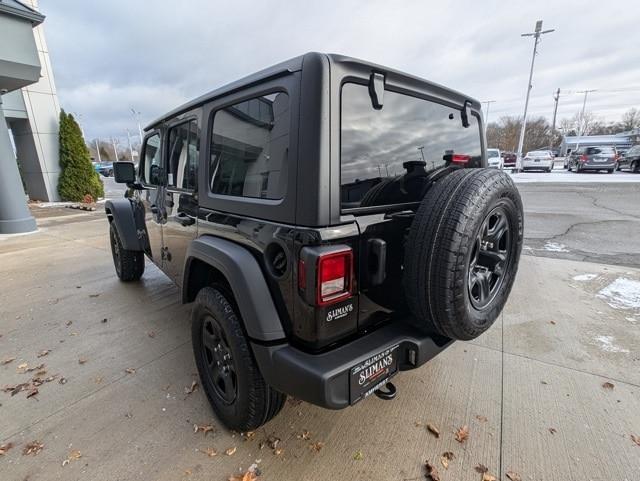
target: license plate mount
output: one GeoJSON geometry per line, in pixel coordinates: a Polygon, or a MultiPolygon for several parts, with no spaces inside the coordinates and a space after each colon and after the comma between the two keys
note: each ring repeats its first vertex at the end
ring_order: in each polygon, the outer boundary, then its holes
{"type": "Polygon", "coordinates": [[[392,377],[398,372],[398,361],[399,345],[395,345],[386,349],[358,364],[352,367],[349,374],[350,380],[350,404],[354,404],[367,397],[385,384],[392,377]]]}

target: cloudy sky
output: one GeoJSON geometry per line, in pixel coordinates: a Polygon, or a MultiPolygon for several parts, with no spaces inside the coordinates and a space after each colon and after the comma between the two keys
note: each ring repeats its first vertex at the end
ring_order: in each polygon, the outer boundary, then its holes
{"type": "Polygon", "coordinates": [[[519,35],[533,30],[536,20],[544,19],[544,28],[556,28],[555,32],[544,36],[537,59],[529,114],[552,116],[554,89],[561,88],[559,118],[572,116],[582,106],[582,89],[600,89],[589,95],[587,110],[607,121],[616,121],[627,108],[640,106],[640,28],[637,1],[562,2],[558,0],[516,1],[396,2],[388,0],[332,1],[268,1],[156,0],[150,1],[116,0],[89,2],[77,0],[40,0],[40,10],[46,15],[45,28],[60,101],[64,109],[80,114],[87,138],[125,136],[126,129],[138,131],[130,107],[140,111],[143,124],[186,100],[279,61],[313,50],[347,54],[399,69],[465,92],[481,101],[496,100],[490,107],[490,118],[522,113],[533,40],[519,35]]]}

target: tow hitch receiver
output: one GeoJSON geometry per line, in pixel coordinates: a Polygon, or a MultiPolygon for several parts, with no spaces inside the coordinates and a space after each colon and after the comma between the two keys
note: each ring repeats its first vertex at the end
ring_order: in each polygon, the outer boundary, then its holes
{"type": "Polygon", "coordinates": [[[383,400],[391,400],[395,398],[397,393],[397,390],[394,384],[390,382],[387,382],[386,385],[376,390],[374,393],[377,397],[383,400]]]}

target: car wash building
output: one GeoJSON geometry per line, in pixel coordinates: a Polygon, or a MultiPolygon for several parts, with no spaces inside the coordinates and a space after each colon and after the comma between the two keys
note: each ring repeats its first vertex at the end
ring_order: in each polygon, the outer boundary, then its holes
{"type": "Polygon", "coordinates": [[[632,145],[632,140],[627,133],[620,133],[622,134],[608,135],[576,136],[566,136],[564,137],[560,147],[560,155],[565,156],[579,147],[584,147],[607,146],[626,149],[632,145]]]}
{"type": "Polygon", "coordinates": [[[27,232],[36,229],[36,224],[27,207],[26,194],[33,199],[48,201],[58,201],[57,185],[60,172],[58,147],[59,119],[60,110],[56,93],[51,65],[42,26],[45,17],[37,11],[37,0],[0,0],[0,234],[27,232]]]}

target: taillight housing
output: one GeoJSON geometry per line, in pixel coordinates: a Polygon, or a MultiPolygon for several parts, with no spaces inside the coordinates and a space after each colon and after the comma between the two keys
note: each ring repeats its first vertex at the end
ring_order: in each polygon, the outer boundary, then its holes
{"type": "Polygon", "coordinates": [[[580,160],[581,162],[585,162],[588,161],[588,156],[586,154],[582,154],[584,155],[581,155],[580,160]]]}
{"type": "Polygon", "coordinates": [[[351,290],[353,271],[353,254],[351,249],[322,255],[318,258],[317,269],[316,300],[318,305],[324,305],[343,300],[351,295],[351,290]]]}
{"type": "Polygon", "coordinates": [[[298,265],[298,289],[300,293],[310,305],[324,306],[342,301],[352,296],[354,279],[353,252],[349,245],[326,245],[324,246],[310,246],[302,248],[298,265]]]}

